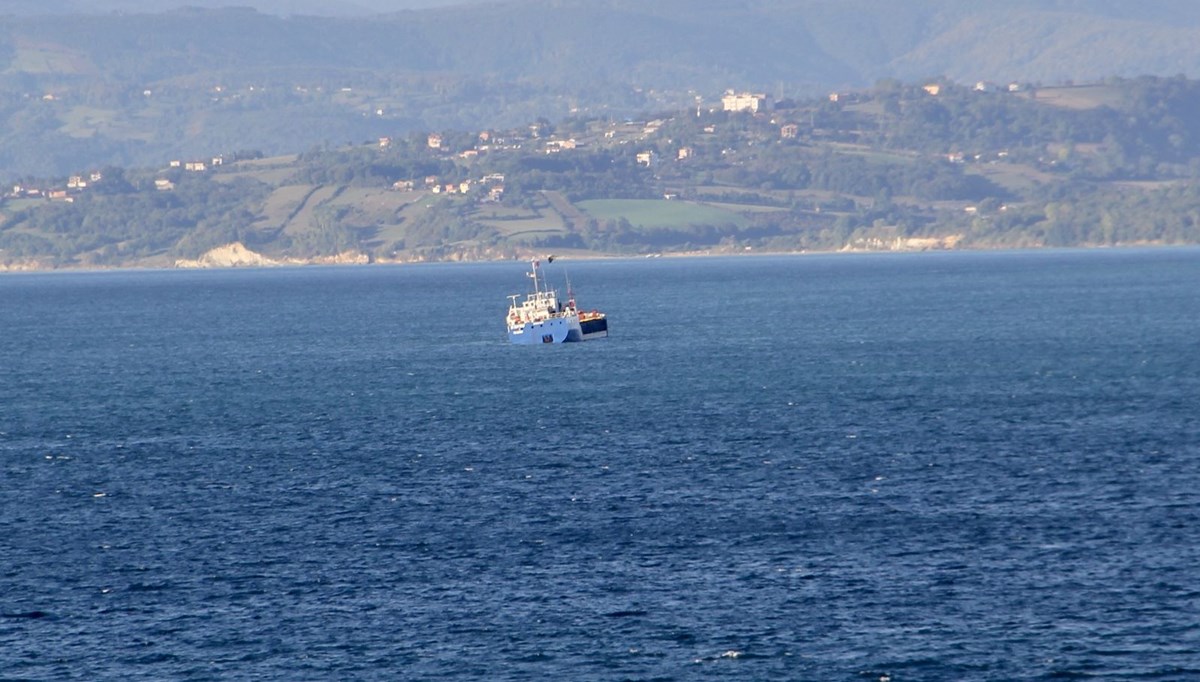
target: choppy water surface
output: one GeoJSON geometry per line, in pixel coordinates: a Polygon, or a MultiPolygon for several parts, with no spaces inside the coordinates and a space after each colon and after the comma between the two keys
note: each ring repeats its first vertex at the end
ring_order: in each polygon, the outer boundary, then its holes
{"type": "Polygon", "coordinates": [[[507,346],[501,328],[506,295],[525,287],[522,264],[235,271],[9,275],[0,286],[0,679],[662,679],[953,680],[976,679],[1200,679],[1200,250],[578,262],[567,264],[583,304],[610,312],[612,338],[557,347],[507,346]]]}

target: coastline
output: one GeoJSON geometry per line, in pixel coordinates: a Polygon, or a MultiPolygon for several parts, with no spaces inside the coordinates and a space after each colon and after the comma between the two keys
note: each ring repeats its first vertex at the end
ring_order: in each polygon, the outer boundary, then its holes
{"type": "Polygon", "coordinates": [[[1082,245],[1066,247],[1030,246],[1007,246],[967,248],[897,249],[847,248],[823,250],[807,250],[711,249],[680,252],[658,252],[646,254],[630,254],[598,252],[569,249],[524,250],[487,257],[475,257],[457,253],[438,258],[419,256],[407,258],[373,258],[361,252],[348,251],[330,256],[272,258],[252,251],[237,242],[208,251],[197,259],[176,259],[158,258],[116,265],[47,265],[39,261],[0,263],[0,275],[168,270],[220,270],[312,267],[405,266],[429,264],[518,262],[553,254],[558,258],[577,260],[629,260],[774,257],[798,256],[954,254],[1017,252],[1040,252],[1166,250],[1197,248],[1200,244],[1135,243],[1106,245],[1082,245]]]}

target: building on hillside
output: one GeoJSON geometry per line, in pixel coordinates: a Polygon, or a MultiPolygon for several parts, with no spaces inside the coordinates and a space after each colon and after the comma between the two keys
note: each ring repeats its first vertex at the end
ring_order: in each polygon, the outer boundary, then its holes
{"type": "Polygon", "coordinates": [[[648,167],[653,166],[656,160],[656,154],[652,151],[644,151],[638,153],[636,156],[636,163],[643,166],[648,167]]]}
{"type": "Polygon", "coordinates": [[[174,189],[174,183],[168,179],[160,179],[155,179],[155,186],[156,190],[161,191],[169,191],[174,189]]]}
{"type": "Polygon", "coordinates": [[[923,87],[925,92],[932,96],[937,96],[940,94],[941,86],[940,84],[928,84],[923,87]]]}
{"type": "Polygon", "coordinates": [[[413,180],[398,180],[392,184],[393,189],[400,191],[413,191],[415,184],[413,180]]]}
{"type": "Polygon", "coordinates": [[[766,93],[738,93],[728,90],[722,98],[723,110],[727,112],[745,112],[756,113],[768,111],[770,107],[770,101],[766,93]]]}
{"type": "Polygon", "coordinates": [[[566,150],[573,150],[580,146],[578,142],[573,138],[562,140],[562,139],[546,141],[546,153],[554,153],[566,150]]]}
{"type": "Polygon", "coordinates": [[[427,142],[428,147],[432,149],[439,149],[443,146],[444,139],[442,135],[437,133],[428,135],[427,142]]]}
{"type": "Polygon", "coordinates": [[[781,126],[780,133],[782,139],[796,139],[799,135],[799,125],[792,123],[781,126]]]}
{"type": "Polygon", "coordinates": [[[677,160],[685,160],[692,157],[694,155],[694,151],[692,147],[681,147],[677,153],[677,160]]]}

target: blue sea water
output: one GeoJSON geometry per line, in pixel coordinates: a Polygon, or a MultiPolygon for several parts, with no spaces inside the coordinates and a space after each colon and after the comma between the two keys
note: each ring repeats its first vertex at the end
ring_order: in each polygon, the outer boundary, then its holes
{"type": "Polygon", "coordinates": [[[522,347],[504,341],[505,296],[526,286],[522,263],[202,272],[62,273],[0,276],[0,680],[328,679],[645,680],[1200,680],[1200,250],[1174,250],[628,260],[567,263],[582,304],[609,312],[611,338],[580,344],[522,347]]]}

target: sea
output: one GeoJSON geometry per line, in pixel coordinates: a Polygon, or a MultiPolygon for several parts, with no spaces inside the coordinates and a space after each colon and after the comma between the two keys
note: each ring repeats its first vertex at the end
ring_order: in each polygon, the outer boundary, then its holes
{"type": "Polygon", "coordinates": [[[527,291],[526,262],[238,270],[74,272],[0,275],[0,680],[1200,680],[1200,248],[1161,249],[569,260],[544,265],[552,285],[572,283],[582,307],[608,313],[611,336],[578,344],[517,346],[505,339],[506,295],[527,291]]]}

